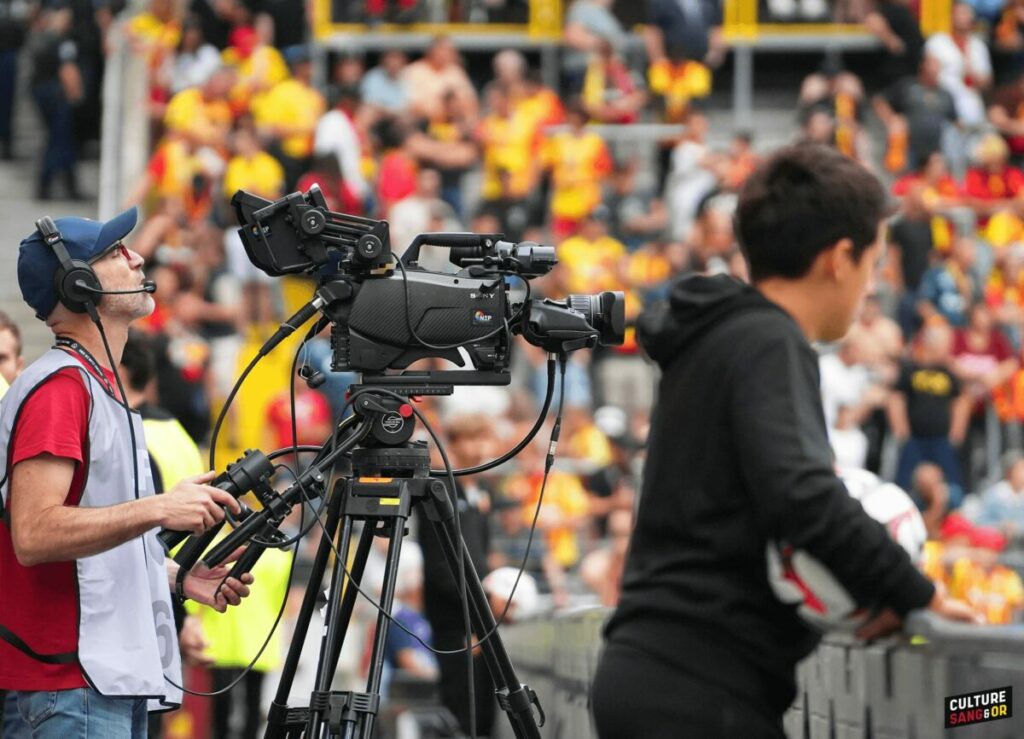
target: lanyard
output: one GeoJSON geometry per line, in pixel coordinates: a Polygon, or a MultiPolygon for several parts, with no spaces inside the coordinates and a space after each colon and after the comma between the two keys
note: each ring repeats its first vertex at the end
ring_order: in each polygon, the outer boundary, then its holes
{"type": "Polygon", "coordinates": [[[100,382],[110,395],[116,399],[118,395],[114,390],[101,366],[92,354],[84,347],[77,342],[66,337],[56,337],[55,348],[61,348],[69,351],[77,355],[91,368],[98,381],[100,382]]]}

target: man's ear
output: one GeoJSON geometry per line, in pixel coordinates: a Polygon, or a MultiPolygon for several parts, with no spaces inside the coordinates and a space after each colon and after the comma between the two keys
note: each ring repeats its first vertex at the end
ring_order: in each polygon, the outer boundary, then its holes
{"type": "Polygon", "coordinates": [[[856,260],[854,254],[854,246],[851,238],[841,238],[821,254],[824,261],[825,275],[835,281],[843,280],[856,266],[856,260]]]}

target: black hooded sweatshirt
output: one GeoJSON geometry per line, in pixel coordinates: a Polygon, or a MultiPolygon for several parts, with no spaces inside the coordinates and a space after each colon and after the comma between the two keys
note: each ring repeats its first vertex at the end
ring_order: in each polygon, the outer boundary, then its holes
{"type": "Polygon", "coordinates": [[[766,549],[769,541],[786,542],[811,554],[828,568],[862,606],[889,606],[900,614],[927,605],[935,593],[932,583],[917,571],[907,555],[846,491],[834,470],[820,398],[817,356],[792,317],[753,288],[724,275],[684,277],[672,288],[669,304],[640,316],[639,342],[664,371],[653,413],[642,495],[624,574],[620,603],[605,629],[607,641],[635,647],[691,675],[718,685],[770,716],[781,716],[795,696],[794,665],[814,648],[820,635],[799,618],[794,607],[776,599],[767,579],[766,549]]]}

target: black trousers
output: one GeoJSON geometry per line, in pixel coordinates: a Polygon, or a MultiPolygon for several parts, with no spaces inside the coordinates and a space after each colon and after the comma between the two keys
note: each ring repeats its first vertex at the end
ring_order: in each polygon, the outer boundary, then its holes
{"type": "Polygon", "coordinates": [[[599,739],[743,739],[785,739],[780,718],[772,718],[746,704],[742,699],[714,685],[676,669],[644,652],[625,645],[609,644],[601,656],[591,691],[592,709],[599,739]]]}

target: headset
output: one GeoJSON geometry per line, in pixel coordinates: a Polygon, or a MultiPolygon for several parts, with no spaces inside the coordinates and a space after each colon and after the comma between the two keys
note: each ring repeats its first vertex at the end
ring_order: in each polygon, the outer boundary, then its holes
{"type": "Polygon", "coordinates": [[[54,278],[55,291],[61,303],[73,313],[87,313],[94,322],[99,323],[99,318],[96,308],[101,301],[103,295],[122,294],[151,293],[156,292],[156,283],[151,280],[146,280],[141,288],[129,290],[104,290],[93,268],[88,262],[72,258],[68,252],[59,229],[51,217],[45,216],[36,221],[35,225],[46,244],[52,249],[60,264],[54,278]]]}

